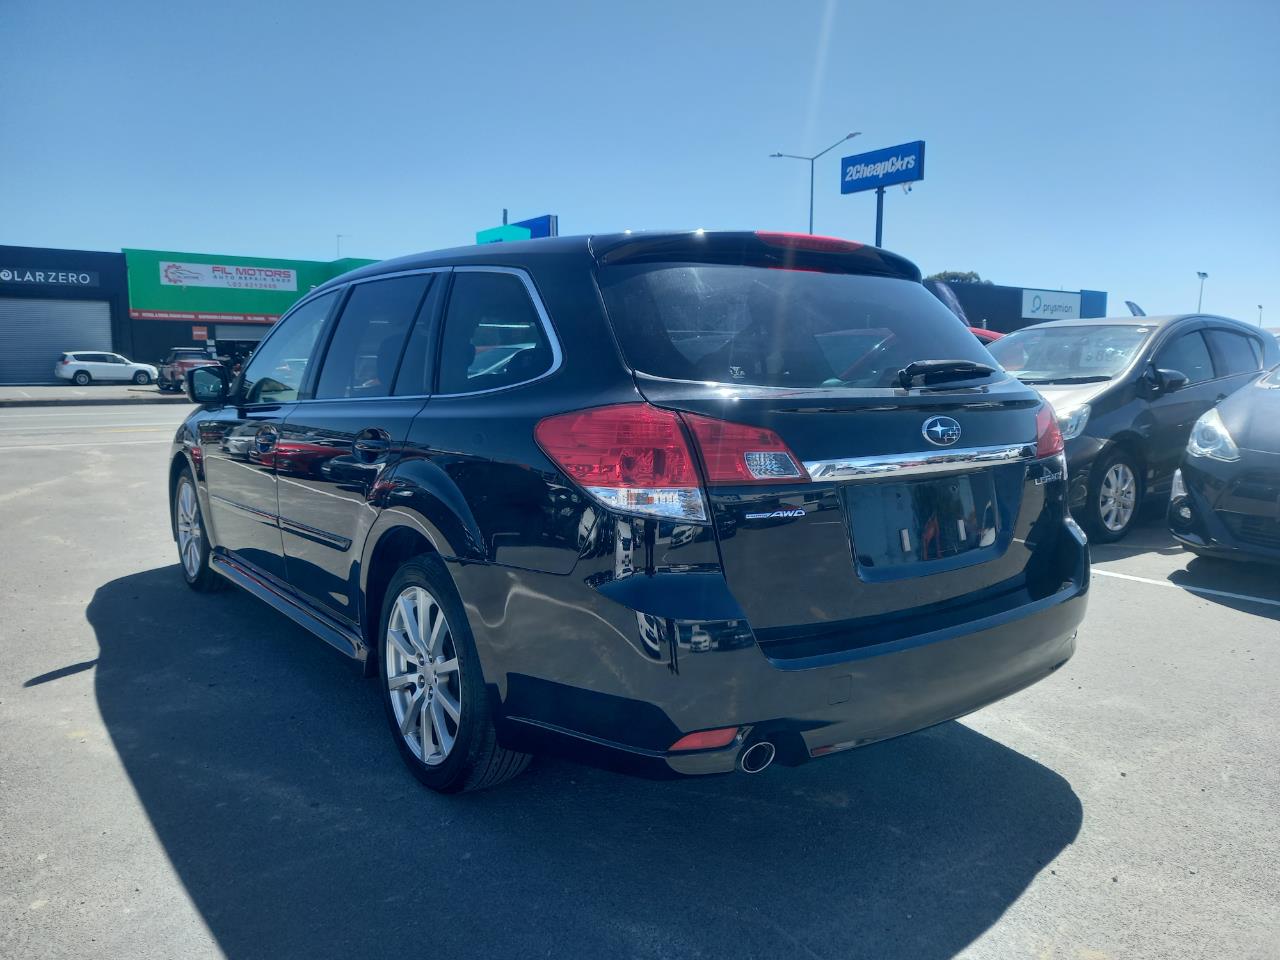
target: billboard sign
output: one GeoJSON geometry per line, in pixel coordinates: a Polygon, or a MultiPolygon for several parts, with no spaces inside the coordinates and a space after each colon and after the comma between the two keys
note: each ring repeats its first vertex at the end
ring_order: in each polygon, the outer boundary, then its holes
{"type": "Polygon", "coordinates": [[[297,273],[294,269],[265,265],[178,262],[162,260],[158,263],[161,285],[179,286],[218,287],[222,288],[285,291],[297,291],[297,273]]]}
{"type": "Polygon", "coordinates": [[[513,241],[554,236],[558,236],[558,216],[549,214],[513,223],[478,231],[476,237],[476,244],[513,241]]]}
{"type": "Polygon", "coordinates": [[[1081,294],[1077,292],[1054,291],[1030,289],[1023,289],[1021,318],[1038,322],[1065,319],[1078,319],[1081,315],[1081,294]]]}
{"type": "Polygon", "coordinates": [[[925,144],[922,140],[844,158],[841,162],[841,194],[860,192],[897,184],[923,180],[925,144]]]}

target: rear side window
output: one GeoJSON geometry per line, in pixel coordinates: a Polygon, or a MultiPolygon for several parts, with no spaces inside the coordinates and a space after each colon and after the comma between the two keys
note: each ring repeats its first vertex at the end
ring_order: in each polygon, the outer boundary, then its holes
{"type": "Polygon", "coordinates": [[[1191,332],[1179,336],[1161,349],[1156,360],[1156,367],[1179,371],[1188,377],[1189,383],[1193,384],[1213,379],[1215,375],[1209,352],[1201,333],[1191,332]]]}
{"type": "Polygon", "coordinates": [[[1256,372],[1261,370],[1261,361],[1260,352],[1253,339],[1244,335],[1218,329],[1210,329],[1206,334],[1213,351],[1217,368],[1218,376],[1228,376],[1256,372]]]}
{"type": "Polygon", "coordinates": [[[355,284],[338,321],[324,360],[315,392],[315,399],[389,396],[404,345],[432,275],[414,275],[355,284]]]}
{"type": "Polygon", "coordinates": [[[280,325],[256,352],[243,372],[240,393],[246,403],[282,403],[296,400],[318,338],[332,307],[335,293],[327,293],[307,302],[280,321],[280,325]]]}
{"type": "Polygon", "coordinates": [[[899,370],[916,360],[957,359],[992,364],[991,355],[938,299],[921,284],[895,278],[732,265],[683,263],[606,266],[600,270],[599,281],[611,322],[631,368],[662,378],[798,388],[831,387],[883,388],[896,386],[899,370]]]}
{"type": "Polygon", "coordinates": [[[538,313],[523,282],[512,273],[455,271],[446,312],[439,362],[439,392],[443,394],[469,393],[499,388],[532,380],[548,372],[554,363],[554,354],[538,313]]]}

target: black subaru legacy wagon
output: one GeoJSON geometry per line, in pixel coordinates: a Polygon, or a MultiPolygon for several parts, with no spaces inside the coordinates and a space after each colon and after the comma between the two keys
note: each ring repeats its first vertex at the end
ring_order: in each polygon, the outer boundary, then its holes
{"type": "Polygon", "coordinates": [[[366,266],[311,291],[276,325],[234,382],[220,366],[194,369],[187,389],[200,406],[177,431],[170,466],[172,525],[186,581],[199,591],[234,582],[361,663],[376,680],[399,751],[421,782],[443,792],[488,786],[520,772],[531,753],[551,751],[651,776],[763,771],[896,736],[963,715],[1045,677],[1071,657],[1089,586],[1087,541],[1066,510],[1063,445],[1054,411],[1030,388],[1008,375],[923,285],[916,265],[882,249],[811,235],[699,232],[556,238],[445,251],[366,266]]]}

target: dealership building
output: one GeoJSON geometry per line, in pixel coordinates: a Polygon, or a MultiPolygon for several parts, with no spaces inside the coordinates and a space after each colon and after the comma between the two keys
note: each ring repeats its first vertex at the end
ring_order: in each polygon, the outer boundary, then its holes
{"type": "Polygon", "coordinates": [[[349,258],[332,261],[306,261],[183,252],[129,249],[113,253],[0,245],[0,384],[54,383],[53,367],[63,351],[100,351],[120,353],[136,361],[156,363],[174,346],[202,345],[218,340],[256,341],[302,294],[334,277],[374,261],[349,258]]]}
{"type": "Polygon", "coordinates": [[[928,280],[925,285],[969,326],[986,328],[1006,334],[1033,324],[1055,320],[1107,317],[1107,294],[1101,291],[1087,290],[1071,291],[1005,286],[981,282],[943,282],[928,280]]]}

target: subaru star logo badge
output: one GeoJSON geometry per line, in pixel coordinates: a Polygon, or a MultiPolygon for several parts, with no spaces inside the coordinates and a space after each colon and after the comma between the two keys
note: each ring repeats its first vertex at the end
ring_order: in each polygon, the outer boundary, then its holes
{"type": "Polygon", "coordinates": [[[925,421],[922,430],[924,437],[930,442],[939,446],[948,446],[954,444],[959,438],[961,434],[961,428],[958,422],[952,418],[944,416],[934,416],[925,421]]]}

